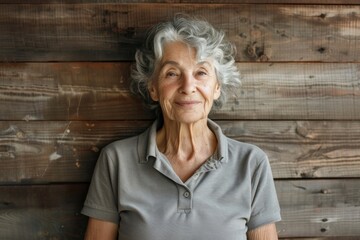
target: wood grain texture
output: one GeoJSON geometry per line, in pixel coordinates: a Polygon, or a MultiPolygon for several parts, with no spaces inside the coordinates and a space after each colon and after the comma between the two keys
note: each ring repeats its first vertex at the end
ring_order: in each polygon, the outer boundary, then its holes
{"type": "MultiPolygon", "coordinates": [[[[145,3],[165,3],[169,4],[178,3],[193,3],[212,4],[216,1],[212,0],[31,0],[31,3],[27,0],[0,0],[0,4],[15,4],[13,3],[22,4],[57,4],[80,3],[138,3],[136,4],[145,3]]],[[[295,4],[316,4],[327,5],[331,4],[331,5],[335,4],[344,5],[357,5],[359,4],[358,0],[290,0],[292,1],[286,0],[217,0],[216,3],[227,4],[227,3],[234,4],[295,4]]]]}
{"type": "Polygon", "coordinates": [[[263,149],[269,157],[272,167],[273,173],[275,178],[324,178],[359,177],[360,151],[359,147],[360,143],[360,123],[351,121],[244,121],[221,121],[219,123],[226,135],[237,140],[252,143],[263,149]]]}
{"type": "MultiPolygon", "coordinates": [[[[350,240],[350,237],[360,236],[358,225],[360,224],[360,184],[359,180],[347,180],[275,181],[282,210],[283,221],[277,224],[280,237],[301,237],[310,236],[310,240],[325,240],[327,236],[348,236],[349,238],[336,238],[350,240]]],[[[87,219],[79,214],[87,191],[87,184],[72,184],[70,185],[8,186],[0,186],[0,238],[9,240],[16,239],[82,239],[87,219]]]]}
{"type": "Polygon", "coordinates": [[[335,237],[310,237],[298,238],[300,237],[294,238],[289,238],[281,237],[278,239],[287,240],[358,240],[359,238],[359,236],[346,237],[342,236],[339,236],[335,237]]]}
{"type": "MultiPolygon", "coordinates": [[[[6,184],[62,182],[86,182],[90,180],[93,168],[99,153],[103,146],[113,141],[138,134],[152,123],[148,121],[80,121],[68,122],[64,121],[46,122],[29,121],[7,122],[2,121],[0,125],[0,184],[6,184]]],[[[226,135],[237,140],[254,144],[260,147],[268,154],[272,167],[274,177],[278,179],[301,178],[345,178],[360,177],[360,122],[354,121],[218,121],[226,135]]]]}
{"type": "Polygon", "coordinates": [[[300,236],[304,237],[325,236],[360,236],[360,228],[358,227],[360,223],[360,202],[359,179],[355,180],[343,180],[289,181],[277,181],[276,186],[281,207],[283,220],[277,224],[280,236],[289,237],[296,237],[300,236]]]}
{"type": "Polygon", "coordinates": [[[131,136],[145,129],[150,123],[133,121],[121,122],[106,122],[102,121],[98,122],[64,122],[0,122],[0,181],[2,184],[11,183],[37,183],[60,182],[82,182],[89,181],[92,175],[92,171],[101,148],[106,144],[115,140],[131,136]]]}
{"type": "MultiPolygon", "coordinates": [[[[24,63],[8,64],[2,63],[0,69],[0,112],[5,113],[0,115],[0,120],[108,120],[153,119],[154,115],[144,109],[140,100],[131,94],[128,89],[130,63],[24,63]]],[[[360,64],[346,63],[239,63],[238,66],[242,75],[242,86],[236,90],[236,96],[228,96],[228,102],[219,110],[214,111],[210,116],[214,119],[251,119],[286,120],[290,119],[305,120],[360,120],[360,64]]]]}
{"type": "MultiPolygon", "coordinates": [[[[216,0],[216,3],[233,3],[260,4],[300,4],[304,5],[309,4],[314,4],[327,5],[329,4],[334,5],[332,4],[346,5],[350,4],[359,5],[359,2],[356,0],[216,0]]],[[[179,0],[183,3],[205,3],[209,4],[215,2],[212,0],[179,0]]]]}
{"type": "Polygon", "coordinates": [[[238,91],[238,97],[231,99],[218,113],[218,118],[229,119],[295,119],[299,120],[304,119],[323,120],[327,119],[340,120],[354,120],[360,118],[360,78],[360,65],[356,64],[340,64],[336,63],[326,64],[305,63],[273,64],[245,64],[241,63],[238,65],[243,77],[242,85],[238,91]]]}
{"type": "Polygon", "coordinates": [[[0,106],[0,112],[7,113],[1,115],[1,119],[24,120],[55,120],[90,119],[94,120],[111,119],[127,119],[148,118],[151,116],[149,112],[145,112],[140,101],[131,95],[128,89],[128,77],[130,64],[109,63],[33,63],[31,64],[0,64],[0,100],[2,103],[0,106]]]}
{"type": "Polygon", "coordinates": [[[360,23],[360,6],[354,5],[288,5],[266,4],[208,4],[205,8],[203,4],[157,4],[153,3],[133,4],[105,4],[89,3],[86,4],[2,4],[0,14],[0,61],[105,61],[132,60],[136,48],[141,44],[146,29],[158,22],[168,19],[176,13],[181,12],[204,17],[213,23],[215,27],[223,29],[228,34],[229,38],[238,48],[237,61],[312,61],[335,62],[359,62],[360,47],[357,43],[360,35],[359,31],[360,23]]]}
{"type": "Polygon", "coordinates": [[[269,157],[282,210],[283,221],[277,224],[281,240],[360,240],[360,122],[360,2],[356,0],[176,0],[23,0],[0,0],[0,239],[83,239],[87,219],[80,212],[97,157],[104,146],[113,141],[138,134],[151,124],[155,114],[143,110],[141,102],[128,91],[129,68],[136,48],[143,42],[145,30],[156,23],[171,18],[177,11],[204,17],[218,28],[223,29],[238,49],[236,59],[243,78],[242,85],[223,108],[212,113],[210,117],[218,122],[227,136],[237,140],[255,144],[264,150],[269,157]]]}
{"type": "Polygon", "coordinates": [[[67,185],[29,186],[0,186],[0,239],[12,240],[19,239],[39,240],[40,239],[57,239],[61,240],[70,239],[82,239],[86,228],[87,218],[80,213],[87,190],[87,184],[69,184],[67,185]]]}

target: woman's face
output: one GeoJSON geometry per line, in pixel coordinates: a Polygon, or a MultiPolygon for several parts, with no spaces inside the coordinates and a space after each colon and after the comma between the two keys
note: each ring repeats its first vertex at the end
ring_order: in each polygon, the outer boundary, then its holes
{"type": "Polygon", "coordinates": [[[196,58],[196,50],[181,42],[170,42],[165,44],[164,49],[163,56],[157,67],[156,75],[149,87],[150,94],[153,100],[159,102],[164,116],[164,120],[170,120],[185,123],[193,123],[201,119],[207,118],[215,99],[219,98],[220,94],[220,87],[217,81],[215,70],[212,59],[206,59],[198,61],[196,58]]]}

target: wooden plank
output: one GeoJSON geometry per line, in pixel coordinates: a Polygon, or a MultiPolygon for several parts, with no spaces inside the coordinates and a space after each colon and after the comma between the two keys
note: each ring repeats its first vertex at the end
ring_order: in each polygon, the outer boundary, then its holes
{"type": "Polygon", "coordinates": [[[300,64],[245,64],[239,63],[239,69],[243,76],[243,85],[238,91],[238,97],[231,99],[218,114],[218,118],[229,119],[296,119],[330,120],[332,119],[339,120],[354,120],[360,118],[360,75],[360,65],[356,64],[316,64],[312,63],[300,64]]]}
{"type": "Polygon", "coordinates": [[[360,122],[346,121],[244,121],[219,121],[224,133],[231,138],[246,142],[252,143],[263,149],[269,157],[272,167],[273,173],[275,178],[316,178],[349,177],[359,177],[360,169],[360,122]]]}
{"type": "MultiPolygon", "coordinates": [[[[0,115],[0,120],[118,120],[141,119],[153,119],[154,115],[148,111],[144,111],[141,102],[128,91],[129,84],[128,80],[130,63],[88,63],[34,63],[0,64],[0,112],[5,113],[0,115]]],[[[307,120],[360,120],[360,64],[350,63],[255,63],[238,63],[243,78],[242,85],[237,91],[237,97],[229,96],[229,102],[220,110],[214,111],[211,117],[215,119],[253,119],[286,120],[290,119],[307,120]]]]}
{"type": "Polygon", "coordinates": [[[111,119],[122,119],[153,118],[152,115],[145,111],[139,99],[134,98],[128,89],[128,77],[130,65],[127,63],[122,64],[118,63],[37,63],[33,64],[0,64],[0,100],[2,103],[0,106],[0,112],[5,113],[0,115],[0,119],[15,120],[59,120],[88,119],[96,120],[111,119]]]}
{"type": "MultiPolygon", "coordinates": [[[[304,237],[309,236],[311,240],[324,240],[328,236],[360,236],[360,231],[358,227],[360,223],[360,179],[342,180],[280,181],[275,181],[282,210],[283,221],[277,224],[280,237],[304,237]]],[[[81,239],[86,225],[86,219],[79,214],[87,189],[87,184],[69,185],[12,186],[0,186],[0,238],[9,240],[16,239],[55,239],[81,239]]],[[[336,238],[340,239],[352,239],[350,238],[336,238]]]]}
{"type": "MultiPolygon", "coordinates": [[[[0,126],[0,184],[38,183],[59,182],[86,182],[90,180],[93,168],[101,148],[110,142],[140,133],[151,124],[147,121],[95,121],[53,122],[29,121],[9,122],[1,121],[0,126]]],[[[360,121],[329,121],[325,122],[313,121],[218,121],[225,134],[232,138],[257,145],[263,149],[268,154],[272,167],[274,178],[345,178],[360,177],[360,121]]]]}
{"type": "Polygon", "coordinates": [[[298,238],[281,238],[281,237],[278,239],[287,240],[358,240],[359,238],[359,236],[347,237],[342,236],[339,236],[335,237],[319,237],[313,238],[315,237],[298,238]]]}
{"type": "Polygon", "coordinates": [[[277,224],[280,236],[286,237],[290,237],[343,236],[360,236],[360,203],[360,199],[359,178],[352,180],[314,180],[306,181],[277,181],[276,186],[281,207],[283,221],[277,224]]]}
{"type": "Polygon", "coordinates": [[[203,4],[157,4],[153,3],[133,4],[100,4],[94,3],[80,4],[2,4],[0,12],[0,61],[99,61],[132,60],[136,49],[142,41],[145,30],[154,24],[169,18],[178,12],[182,12],[205,17],[217,27],[225,30],[238,49],[237,61],[313,61],[336,62],[357,62],[360,51],[359,38],[360,14],[360,6],[354,5],[289,5],[267,4],[208,4],[205,8],[203,4]]]}
{"type": "MultiPolygon", "coordinates": [[[[313,4],[330,5],[336,4],[345,5],[352,4],[357,5],[360,3],[356,0],[216,0],[216,3],[230,3],[235,4],[233,3],[252,4],[313,4]]],[[[182,3],[206,3],[210,4],[215,2],[211,0],[181,0],[182,3]]]]}
{"type": "Polygon", "coordinates": [[[355,4],[355,5],[359,4],[358,0],[215,0],[217,1],[209,0],[33,0],[30,2],[27,0],[0,0],[0,4],[56,4],[63,3],[61,4],[67,3],[65,4],[72,3],[169,3],[193,3],[212,4],[216,3],[217,4],[222,3],[220,4],[225,4],[229,3],[234,4],[234,3],[241,4],[312,4],[331,5],[335,4],[346,5],[355,4]]]}
{"type": "Polygon", "coordinates": [[[314,237],[316,238],[312,237],[300,238],[284,238],[280,237],[279,239],[286,240],[358,240],[359,238],[359,236],[347,237],[342,236],[339,236],[335,237],[314,237]]]}
{"type": "Polygon", "coordinates": [[[31,240],[40,239],[82,239],[86,228],[87,218],[80,213],[87,190],[87,184],[79,184],[75,185],[12,186],[0,186],[0,239],[14,240],[17,239],[27,239],[31,240]]]}
{"type": "Polygon", "coordinates": [[[147,122],[138,122],[134,121],[122,122],[67,122],[0,122],[0,180],[1,183],[35,183],[58,182],[82,182],[89,181],[91,177],[93,168],[101,148],[106,144],[115,140],[131,136],[145,129],[150,124],[147,122]]]}

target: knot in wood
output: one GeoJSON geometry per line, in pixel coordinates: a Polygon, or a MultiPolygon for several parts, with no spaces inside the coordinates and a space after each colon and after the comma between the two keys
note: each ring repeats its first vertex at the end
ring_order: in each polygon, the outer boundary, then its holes
{"type": "Polygon", "coordinates": [[[24,138],[25,137],[25,133],[19,130],[16,134],[17,138],[24,138]]]}
{"type": "Polygon", "coordinates": [[[260,47],[256,45],[257,43],[258,42],[253,42],[253,43],[248,45],[246,49],[246,55],[250,58],[257,61],[269,61],[269,57],[265,54],[264,46],[260,47]]]}
{"type": "Polygon", "coordinates": [[[320,18],[325,19],[327,15],[328,14],[322,13],[319,15],[320,18]]]}
{"type": "Polygon", "coordinates": [[[253,58],[257,58],[255,46],[253,45],[249,45],[246,50],[246,52],[248,56],[248,57],[253,58]]]}
{"type": "Polygon", "coordinates": [[[266,55],[264,54],[260,56],[259,60],[262,62],[269,61],[269,57],[266,55]]]}
{"type": "Polygon", "coordinates": [[[320,192],[320,193],[325,194],[329,194],[330,192],[330,191],[326,189],[322,189],[320,192]]]}

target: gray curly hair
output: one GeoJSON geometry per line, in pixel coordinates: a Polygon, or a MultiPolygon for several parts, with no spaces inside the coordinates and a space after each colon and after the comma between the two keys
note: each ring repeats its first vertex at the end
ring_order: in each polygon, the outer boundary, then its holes
{"type": "Polygon", "coordinates": [[[172,21],[165,22],[155,25],[148,33],[145,43],[142,48],[138,49],[135,56],[136,61],[131,70],[131,84],[130,88],[132,92],[142,97],[146,106],[150,108],[159,110],[159,104],[151,99],[148,88],[156,68],[156,64],[162,59],[164,44],[168,42],[180,41],[194,48],[198,59],[209,58],[213,58],[217,79],[221,87],[221,95],[214,103],[214,108],[220,108],[226,100],[227,95],[234,93],[235,88],[240,85],[240,74],[236,66],[234,58],[236,52],[235,48],[230,42],[226,40],[224,32],[216,30],[211,24],[204,20],[183,15],[176,15],[172,21]]]}

